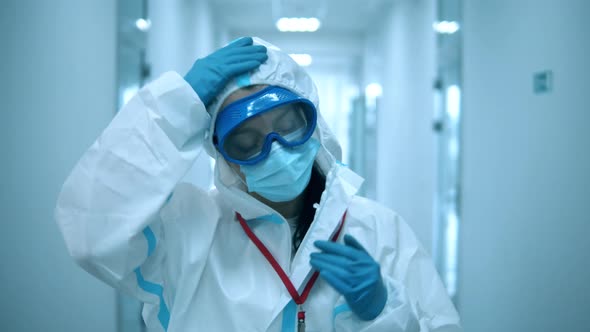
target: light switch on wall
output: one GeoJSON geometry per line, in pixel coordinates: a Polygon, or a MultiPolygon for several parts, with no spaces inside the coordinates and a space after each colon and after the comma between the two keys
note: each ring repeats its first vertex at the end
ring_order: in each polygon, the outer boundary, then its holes
{"type": "Polygon", "coordinates": [[[535,94],[539,94],[546,93],[552,91],[553,86],[553,73],[549,70],[545,70],[547,71],[538,72],[533,75],[533,90],[535,94]]]}

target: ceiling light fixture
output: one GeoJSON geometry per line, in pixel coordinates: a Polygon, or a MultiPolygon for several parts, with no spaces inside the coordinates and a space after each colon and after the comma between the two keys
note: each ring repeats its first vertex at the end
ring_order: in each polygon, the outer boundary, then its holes
{"type": "Polygon", "coordinates": [[[151,26],[151,21],[148,19],[141,18],[136,20],[135,24],[137,28],[138,29],[143,32],[145,32],[149,30],[151,26]]]}
{"type": "Polygon", "coordinates": [[[365,91],[365,95],[369,98],[377,98],[382,96],[383,94],[383,90],[382,86],[378,83],[371,83],[366,86],[365,91]]]}
{"type": "Polygon", "coordinates": [[[435,32],[442,34],[452,34],[456,33],[459,29],[460,27],[458,22],[452,21],[439,21],[441,22],[437,22],[433,23],[433,28],[435,32]]]}
{"type": "Polygon", "coordinates": [[[276,26],[280,32],[314,32],[318,30],[321,24],[320,20],[315,17],[310,17],[308,18],[304,17],[280,17],[276,22],[276,26]]]}

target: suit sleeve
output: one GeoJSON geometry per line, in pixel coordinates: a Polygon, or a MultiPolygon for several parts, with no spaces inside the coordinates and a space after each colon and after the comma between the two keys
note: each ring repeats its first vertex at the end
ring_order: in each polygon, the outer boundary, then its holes
{"type": "Polygon", "coordinates": [[[69,252],[79,265],[94,276],[144,302],[153,304],[153,310],[158,310],[162,324],[166,324],[166,302],[171,301],[171,293],[167,293],[165,273],[161,267],[166,260],[166,234],[160,211],[166,204],[176,185],[190,168],[201,151],[205,133],[209,126],[210,118],[202,102],[189,85],[177,73],[169,72],[142,88],[117,114],[109,125],[81,158],[63,185],[55,211],[55,216],[69,252]]]}

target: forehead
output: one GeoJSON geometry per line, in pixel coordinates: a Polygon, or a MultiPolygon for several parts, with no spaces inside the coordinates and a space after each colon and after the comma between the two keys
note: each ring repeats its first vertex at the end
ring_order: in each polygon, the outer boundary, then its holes
{"type": "Polygon", "coordinates": [[[254,85],[241,88],[231,93],[223,102],[220,108],[220,111],[223,111],[224,108],[231,103],[235,102],[236,101],[249,96],[267,87],[268,87],[268,85],[264,85],[260,84],[262,85],[254,85]]]}

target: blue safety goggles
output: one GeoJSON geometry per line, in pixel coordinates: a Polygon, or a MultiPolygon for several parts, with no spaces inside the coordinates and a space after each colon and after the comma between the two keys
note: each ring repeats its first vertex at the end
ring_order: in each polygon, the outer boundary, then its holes
{"type": "Polygon", "coordinates": [[[317,123],[317,110],[312,102],[284,88],[276,86],[269,86],[264,89],[230,104],[220,111],[216,119],[213,141],[219,152],[230,162],[242,165],[250,165],[255,164],[267,157],[271,150],[272,142],[277,141],[282,145],[288,147],[294,147],[305,143],[312,135],[317,123]]]}

